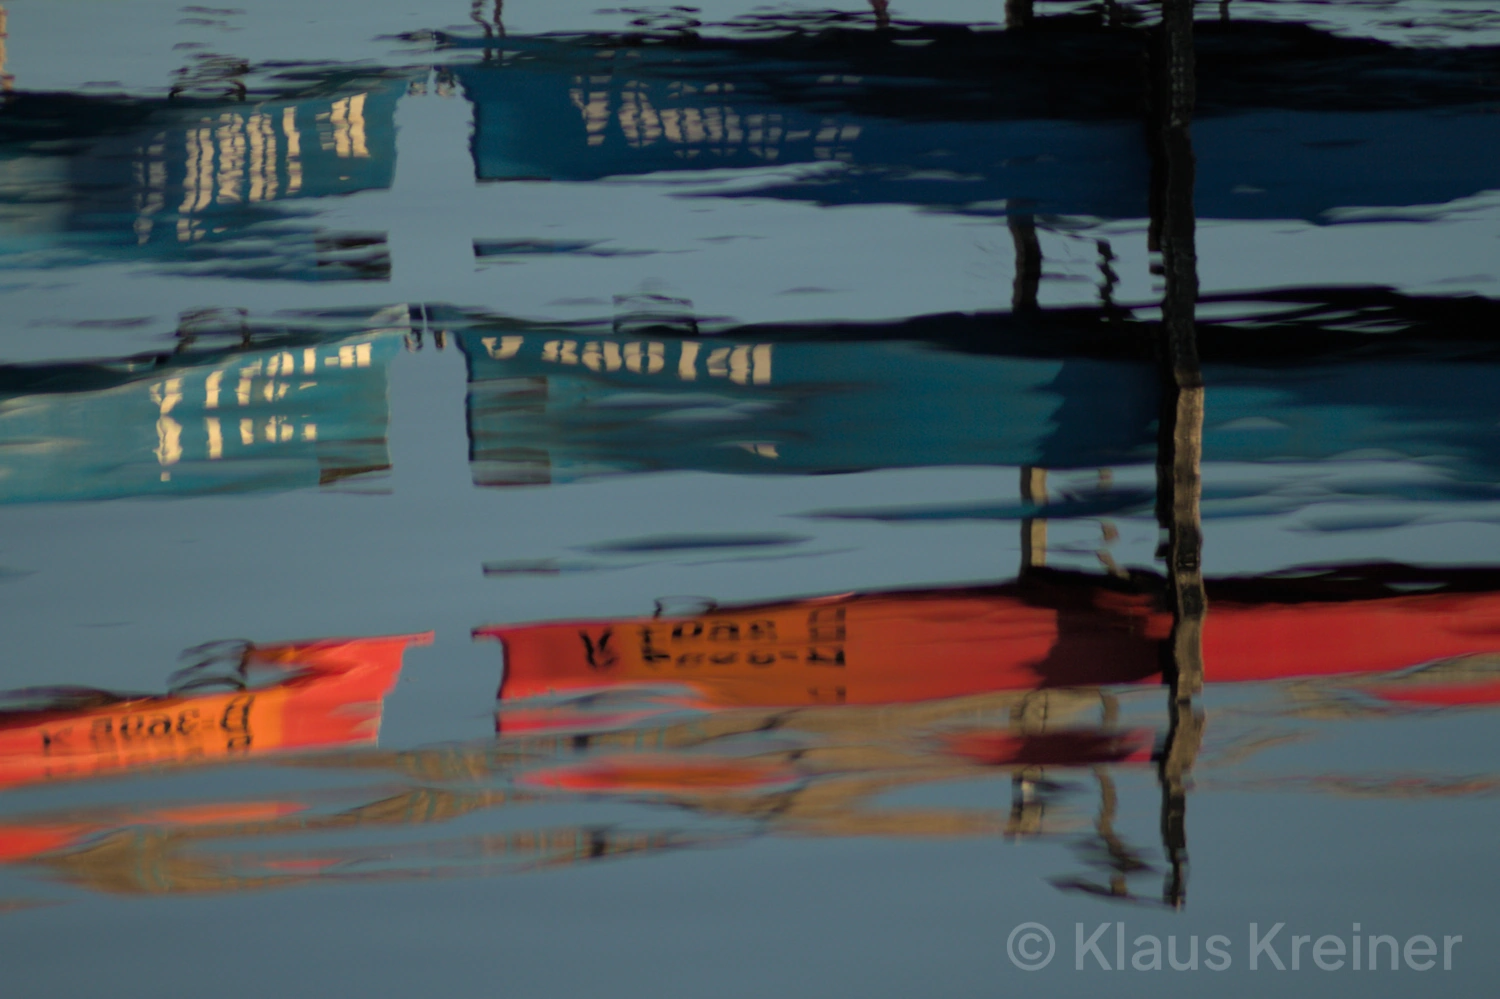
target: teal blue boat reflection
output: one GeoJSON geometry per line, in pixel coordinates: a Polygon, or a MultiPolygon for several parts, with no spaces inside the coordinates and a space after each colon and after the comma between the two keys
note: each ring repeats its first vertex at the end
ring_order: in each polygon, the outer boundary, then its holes
{"type": "Polygon", "coordinates": [[[256,342],[109,361],[0,367],[0,502],[87,500],[303,488],[376,475],[391,466],[387,446],[387,368],[406,334],[406,308],[401,305],[363,331],[325,338],[289,335],[256,342]],[[399,326],[382,327],[377,323],[399,319],[399,326]]]}
{"type": "MultiPolygon", "coordinates": [[[[470,370],[469,426],[473,477],[481,485],[563,482],[609,473],[684,469],[757,474],[846,472],[876,468],[982,465],[1094,468],[1155,461],[1160,374],[1147,352],[1132,357],[1135,322],[1116,326],[1117,350],[1090,355],[1004,352],[1006,316],[933,317],[929,322],[890,326],[731,330],[720,336],[621,335],[602,331],[464,332],[458,337],[470,370]],[[980,351],[986,331],[996,353],[980,351]]],[[[1205,332],[1207,405],[1203,455],[1207,461],[1292,462],[1364,455],[1415,463],[1433,472],[1420,487],[1454,499],[1490,495],[1500,474],[1500,445],[1483,416],[1500,386],[1500,369],[1491,358],[1439,344],[1357,361],[1340,351],[1295,370],[1257,362],[1242,333],[1205,332]]]]}
{"type": "Polygon", "coordinates": [[[383,279],[391,270],[384,232],[333,232],[298,217],[299,202],[391,186],[396,158],[394,110],[407,82],[377,74],[363,78],[347,73],[320,76],[288,89],[289,94],[255,102],[203,99],[143,100],[26,93],[10,95],[0,116],[0,186],[26,192],[26,198],[8,199],[0,216],[0,256],[9,267],[44,267],[109,262],[155,262],[188,274],[317,281],[383,279]]]}
{"type": "MultiPolygon", "coordinates": [[[[1119,366],[1104,362],[964,356],[909,343],[745,341],[718,337],[705,340],[544,334],[490,336],[478,330],[459,337],[470,369],[469,419],[475,482],[488,485],[565,481],[613,472],[680,469],[751,473],[801,473],[931,465],[1027,463],[1040,455],[1064,397],[1051,389],[1065,370],[1082,394],[1108,391],[1119,366]]],[[[1116,419],[1084,428],[1071,443],[1074,462],[1096,466],[1150,457],[1157,388],[1150,366],[1130,366],[1110,397],[1125,404],[1116,419]]]]}

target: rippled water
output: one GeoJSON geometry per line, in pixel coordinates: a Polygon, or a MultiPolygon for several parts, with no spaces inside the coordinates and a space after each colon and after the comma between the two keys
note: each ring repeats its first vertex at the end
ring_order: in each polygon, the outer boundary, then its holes
{"type": "Polygon", "coordinates": [[[998,994],[1476,995],[1493,979],[1500,682],[1500,13],[1477,2],[974,3],[594,8],[592,3],[252,1],[233,9],[139,0],[4,0],[0,28],[0,947],[5,995],[272,994],[969,996],[998,994]]]}

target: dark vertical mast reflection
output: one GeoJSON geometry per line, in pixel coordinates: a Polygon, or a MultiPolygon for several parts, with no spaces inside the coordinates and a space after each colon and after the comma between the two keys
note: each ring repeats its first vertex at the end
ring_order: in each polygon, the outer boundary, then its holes
{"type": "Polygon", "coordinates": [[[1152,237],[1160,254],[1165,286],[1159,347],[1163,390],[1157,470],[1159,522],[1166,532],[1168,597],[1174,619],[1163,666],[1170,692],[1170,727],[1160,766],[1163,842],[1170,866],[1163,901],[1176,908],[1185,902],[1186,863],[1185,784],[1201,740],[1202,714],[1192,703],[1203,682],[1202,631],[1206,606],[1201,566],[1202,538],[1200,508],[1204,390],[1196,340],[1195,309],[1197,290],[1194,201],[1194,159],[1190,129],[1195,100],[1195,62],[1193,44],[1193,0],[1162,0],[1162,22],[1154,42],[1151,137],[1154,154],[1152,237]]]}
{"type": "Polygon", "coordinates": [[[1034,15],[1033,0],[1006,0],[1005,8],[1006,18],[1006,28],[1011,29],[1027,28],[1031,23],[1034,15]]]}
{"type": "Polygon", "coordinates": [[[1039,306],[1039,285],[1042,273],[1042,254],[1034,217],[1029,211],[1016,209],[1014,205],[1008,206],[1006,220],[1013,240],[1016,259],[1012,298],[1012,311],[1017,314],[1036,311],[1039,306]]]}

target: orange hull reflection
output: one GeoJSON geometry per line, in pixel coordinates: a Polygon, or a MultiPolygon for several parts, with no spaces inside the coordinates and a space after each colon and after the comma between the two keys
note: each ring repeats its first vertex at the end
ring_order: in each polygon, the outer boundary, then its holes
{"type": "MultiPolygon", "coordinates": [[[[475,636],[499,639],[506,650],[502,701],[631,685],[685,687],[688,706],[708,708],[910,703],[999,691],[1157,682],[1160,678],[1160,645],[1170,631],[1171,617],[1154,595],[1063,573],[1049,573],[1027,582],[996,587],[828,597],[722,610],[691,618],[646,618],[480,628],[475,636]]],[[[1347,599],[1276,598],[1272,580],[1265,600],[1215,598],[1212,582],[1204,636],[1205,677],[1211,682],[1241,682],[1396,670],[1436,660],[1500,650],[1500,592],[1448,592],[1347,599]]],[[[1483,685],[1443,696],[1495,700],[1500,690],[1483,685]]]]}
{"type": "Polygon", "coordinates": [[[50,780],[84,778],[137,768],[212,762],[275,751],[363,744],[376,739],[384,697],[396,682],[406,647],[431,642],[431,633],[363,639],[332,639],[251,647],[246,664],[285,669],[288,675],[271,686],[211,694],[133,698],[82,710],[20,712],[0,719],[0,788],[50,780]]]}

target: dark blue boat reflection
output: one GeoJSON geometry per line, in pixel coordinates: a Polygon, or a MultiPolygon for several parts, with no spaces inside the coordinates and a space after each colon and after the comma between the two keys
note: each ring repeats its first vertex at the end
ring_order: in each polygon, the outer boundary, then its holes
{"type": "MultiPolygon", "coordinates": [[[[845,26],[831,15],[827,22],[763,19],[760,38],[710,38],[687,33],[446,40],[453,47],[484,47],[487,59],[452,67],[475,109],[475,174],[482,180],[546,179],[584,181],[619,175],[798,165],[802,171],[766,178],[749,193],[836,205],[889,202],[1109,218],[1147,217],[1151,158],[1142,124],[1142,67],[1148,34],[1086,16],[1040,17],[1018,32],[944,24],[905,24],[874,31],[845,26]]],[[[1490,48],[1426,50],[1341,38],[1305,26],[1257,22],[1199,23],[1197,30],[1199,100],[1194,129],[1200,218],[1320,220],[1337,207],[1439,204],[1500,187],[1500,126],[1488,109],[1500,90],[1485,69],[1497,56],[1490,48]]]]}

